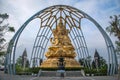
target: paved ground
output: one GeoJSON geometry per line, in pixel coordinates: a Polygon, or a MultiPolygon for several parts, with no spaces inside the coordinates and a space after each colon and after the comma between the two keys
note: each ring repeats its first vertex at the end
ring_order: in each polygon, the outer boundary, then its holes
{"type": "Polygon", "coordinates": [[[0,80],[118,80],[117,77],[118,76],[100,76],[86,77],[63,77],[65,78],[57,77],[37,77],[31,76],[27,76],[21,75],[23,76],[15,75],[16,76],[10,75],[4,74],[4,73],[0,71],[0,80]]]}
{"type": "Polygon", "coordinates": [[[63,78],[57,77],[49,77],[45,78],[45,77],[30,79],[33,80],[118,80],[112,77],[105,77],[101,76],[103,77],[67,77],[63,78]]]}

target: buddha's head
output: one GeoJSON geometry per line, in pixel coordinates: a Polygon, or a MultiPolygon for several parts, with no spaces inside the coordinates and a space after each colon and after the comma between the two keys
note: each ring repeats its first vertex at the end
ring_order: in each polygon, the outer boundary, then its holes
{"type": "Polygon", "coordinates": [[[62,31],[66,30],[65,25],[64,26],[63,21],[61,17],[59,21],[59,22],[56,28],[58,31],[62,31]]]}

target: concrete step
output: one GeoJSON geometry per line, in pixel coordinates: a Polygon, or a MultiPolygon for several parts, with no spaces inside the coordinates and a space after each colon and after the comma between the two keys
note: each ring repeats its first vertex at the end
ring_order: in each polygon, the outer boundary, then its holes
{"type": "Polygon", "coordinates": [[[54,71],[42,71],[40,75],[41,76],[52,77],[56,76],[56,73],[58,72],[54,71]]]}
{"type": "Polygon", "coordinates": [[[83,76],[81,72],[82,71],[66,71],[66,76],[69,77],[78,77],[83,76]]]}
{"type": "MultiPolygon", "coordinates": [[[[59,77],[61,74],[61,72],[57,71],[41,71],[39,74],[38,72],[39,76],[46,77],[44,76],[49,77],[56,77],[54,76],[59,77]]],[[[79,77],[84,75],[80,72],[82,71],[65,71],[64,74],[65,77],[79,77]]]]}

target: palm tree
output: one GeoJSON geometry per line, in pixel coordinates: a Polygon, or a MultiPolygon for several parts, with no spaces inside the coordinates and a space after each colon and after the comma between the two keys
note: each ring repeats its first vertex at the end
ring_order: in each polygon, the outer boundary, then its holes
{"type": "Polygon", "coordinates": [[[109,33],[110,31],[110,34],[113,34],[118,37],[118,38],[120,42],[120,14],[119,16],[115,15],[113,16],[115,17],[110,16],[111,21],[110,24],[106,29],[109,33]]]}
{"type": "Polygon", "coordinates": [[[119,54],[120,56],[120,15],[116,16],[118,15],[113,15],[115,16],[110,16],[110,20],[111,18],[110,24],[106,29],[110,34],[111,35],[112,34],[118,38],[118,41],[115,42],[116,46],[116,50],[119,54]]]}

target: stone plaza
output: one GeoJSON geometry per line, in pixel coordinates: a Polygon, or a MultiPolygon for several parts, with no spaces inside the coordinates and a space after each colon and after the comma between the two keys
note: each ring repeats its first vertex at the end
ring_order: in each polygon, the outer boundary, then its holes
{"type": "Polygon", "coordinates": [[[0,80],[119,80],[117,76],[118,75],[112,76],[89,76],[81,77],[83,76],[77,77],[63,77],[65,78],[57,77],[39,77],[28,75],[14,75],[4,74],[4,72],[2,71],[0,71],[0,80]]]}

